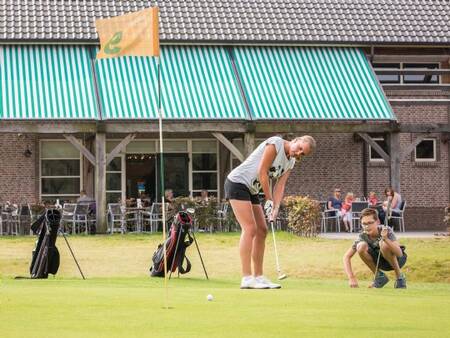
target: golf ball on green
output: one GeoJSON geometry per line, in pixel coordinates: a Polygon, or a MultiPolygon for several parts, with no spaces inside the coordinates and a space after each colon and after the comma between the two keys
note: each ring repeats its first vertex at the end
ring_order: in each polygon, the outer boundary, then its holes
{"type": "Polygon", "coordinates": [[[210,301],[214,300],[213,299],[213,295],[209,294],[207,296],[207,300],[210,301]]]}

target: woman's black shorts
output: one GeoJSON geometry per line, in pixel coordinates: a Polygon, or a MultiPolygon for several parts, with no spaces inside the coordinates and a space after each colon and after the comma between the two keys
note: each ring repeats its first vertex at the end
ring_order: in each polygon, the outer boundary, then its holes
{"type": "Polygon", "coordinates": [[[247,187],[243,184],[239,183],[235,183],[227,179],[226,179],[224,187],[225,193],[225,198],[228,200],[238,200],[251,201],[252,204],[260,204],[259,198],[258,195],[252,195],[247,187]]]}

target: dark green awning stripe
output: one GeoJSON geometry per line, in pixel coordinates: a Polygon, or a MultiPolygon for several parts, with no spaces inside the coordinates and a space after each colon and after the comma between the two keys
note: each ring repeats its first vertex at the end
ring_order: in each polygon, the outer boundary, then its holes
{"type": "Polygon", "coordinates": [[[236,64],[252,114],[257,119],[282,119],[331,120],[349,119],[354,120],[387,120],[396,119],[362,51],[355,48],[290,47],[239,47],[234,49],[236,64]]]}

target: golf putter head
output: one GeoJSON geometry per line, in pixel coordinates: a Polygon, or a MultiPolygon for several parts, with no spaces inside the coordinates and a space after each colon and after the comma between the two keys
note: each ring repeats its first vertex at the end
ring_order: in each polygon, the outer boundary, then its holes
{"type": "Polygon", "coordinates": [[[278,276],[278,280],[283,280],[287,278],[287,275],[285,274],[279,274],[278,276]]]}

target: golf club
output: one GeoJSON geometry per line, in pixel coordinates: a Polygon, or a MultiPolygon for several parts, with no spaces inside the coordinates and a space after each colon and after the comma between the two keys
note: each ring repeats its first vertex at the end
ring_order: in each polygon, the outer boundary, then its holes
{"type": "MultiPolygon", "coordinates": [[[[383,228],[385,228],[388,226],[388,222],[389,216],[391,211],[392,197],[389,197],[388,200],[386,212],[384,221],[384,225],[383,228]]],[[[378,243],[379,249],[379,251],[377,259],[376,267],[374,275],[374,280],[376,279],[379,267],[379,265],[381,254],[381,243],[383,240],[381,236],[378,243]]]]}
{"type": "Polygon", "coordinates": [[[276,262],[276,268],[278,276],[278,280],[282,280],[287,278],[287,275],[283,273],[281,273],[277,248],[275,235],[274,226],[274,221],[272,220],[270,220],[271,230],[272,232],[274,245],[276,262]]]}

